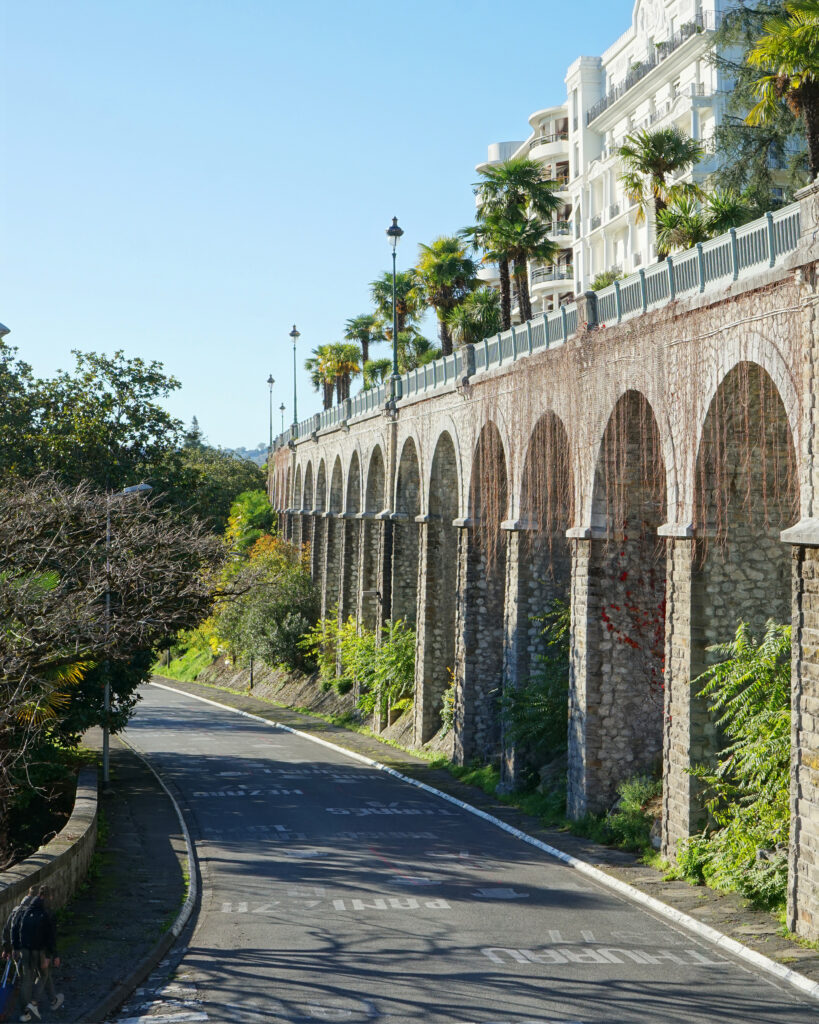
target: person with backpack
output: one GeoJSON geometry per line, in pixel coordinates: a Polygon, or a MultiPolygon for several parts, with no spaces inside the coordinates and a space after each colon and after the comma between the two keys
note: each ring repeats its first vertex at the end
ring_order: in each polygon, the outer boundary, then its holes
{"type": "Polygon", "coordinates": [[[62,1005],[65,996],[56,992],[51,972],[52,967],[59,967],[60,963],[56,948],[56,918],[49,905],[49,887],[42,885],[24,909],[19,922],[19,948],[21,952],[21,1002],[24,1008],[20,1018],[21,1023],[41,1018],[38,1002],[39,993],[44,992],[48,995],[51,1009],[56,1010],[62,1005]]]}
{"type": "Polygon", "coordinates": [[[32,886],[19,904],[12,909],[3,927],[2,934],[2,958],[19,961],[21,955],[19,941],[20,923],[25,909],[34,898],[36,894],[36,887],[32,886]]]}

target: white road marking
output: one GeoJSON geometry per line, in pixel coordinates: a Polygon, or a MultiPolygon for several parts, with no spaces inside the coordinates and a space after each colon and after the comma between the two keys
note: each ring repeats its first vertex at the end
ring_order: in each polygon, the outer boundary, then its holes
{"type": "Polygon", "coordinates": [[[472,895],[479,898],[502,899],[522,899],[529,898],[529,894],[518,892],[513,888],[499,887],[494,888],[484,888],[473,891],[472,895]]]}
{"type": "Polygon", "coordinates": [[[183,1022],[197,1022],[206,1021],[209,1019],[207,1014],[203,1012],[184,1012],[167,1015],[145,1015],[137,1017],[132,1017],[119,1020],[116,1024],[183,1024],[183,1022]]]}

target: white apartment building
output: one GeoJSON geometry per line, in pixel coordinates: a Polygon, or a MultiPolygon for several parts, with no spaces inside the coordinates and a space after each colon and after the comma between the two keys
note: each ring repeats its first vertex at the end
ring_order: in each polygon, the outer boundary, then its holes
{"type": "MultiPolygon", "coordinates": [[[[529,275],[533,311],[548,311],[576,292],[586,291],[599,273],[613,269],[628,274],[656,258],[653,222],[638,218],[638,207],[627,199],[618,179],[622,169],[616,154],[625,137],[633,131],[675,124],[706,147],[709,156],[676,180],[701,182],[717,167],[711,139],[723,115],[729,84],[707,60],[713,33],[722,12],[733,0],[635,0],[630,28],[600,57],[579,57],[569,66],[565,78],[567,97],[562,104],[535,111],[528,120],[532,130],[526,141],[491,144],[487,160],[477,170],[510,157],[527,156],[542,162],[547,177],[560,181],[563,206],[552,226],[552,238],[562,246],[554,266],[531,266],[529,275]]],[[[490,284],[496,282],[497,273],[487,267],[479,275],[490,284]]]]}

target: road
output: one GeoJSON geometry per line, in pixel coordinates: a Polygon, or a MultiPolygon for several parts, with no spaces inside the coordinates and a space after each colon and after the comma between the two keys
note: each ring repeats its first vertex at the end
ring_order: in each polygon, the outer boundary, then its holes
{"type": "Polygon", "coordinates": [[[730,959],[717,950],[471,814],[323,745],[169,690],[150,685],[127,733],[181,799],[201,867],[202,903],[195,929],[172,980],[121,1012],[119,1021],[303,1024],[319,1021],[384,1024],[541,1024],[817,1024],[817,1004],[730,959]]]}

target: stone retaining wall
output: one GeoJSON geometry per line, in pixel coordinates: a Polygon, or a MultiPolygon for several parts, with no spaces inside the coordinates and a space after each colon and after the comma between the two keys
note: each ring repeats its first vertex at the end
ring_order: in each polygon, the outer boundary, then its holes
{"type": "Polygon", "coordinates": [[[67,903],[85,877],[95,848],[97,833],[98,806],[96,769],[85,768],[79,772],[74,809],[68,822],[57,836],[31,856],[0,874],[0,926],[4,924],[13,907],[17,905],[32,885],[48,884],[51,890],[53,907],[57,908],[67,903]]]}

